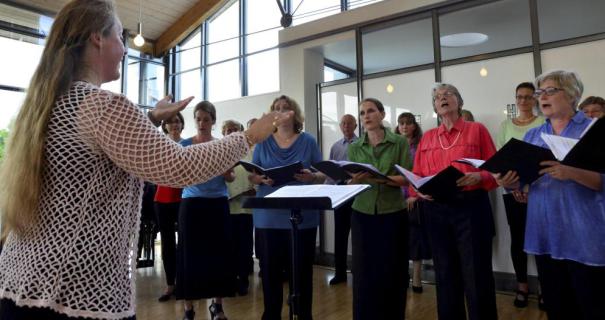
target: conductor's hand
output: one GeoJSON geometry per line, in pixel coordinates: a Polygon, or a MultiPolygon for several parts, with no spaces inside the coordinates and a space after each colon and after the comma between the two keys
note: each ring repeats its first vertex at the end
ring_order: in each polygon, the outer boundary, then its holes
{"type": "Polygon", "coordinates": [[[153,110],[151,110],[150,114],[151,119],[154,123],[169,119],[176,115],[180,111],[184,109],[191,102],[194,97],[192,96],[177,102],[172,102],[172,95],[168,95],[158,102],[153,110]]]}
{"type": "Polygon", "coordinates": [[[274,112],[276,111],[265,114],[251,125],[244,133],[249,137],[251,143],[255,144],[261,142],[274,132],[278,126],[289,121],[293,116],[293,111],[283,112],[274,112]]]}

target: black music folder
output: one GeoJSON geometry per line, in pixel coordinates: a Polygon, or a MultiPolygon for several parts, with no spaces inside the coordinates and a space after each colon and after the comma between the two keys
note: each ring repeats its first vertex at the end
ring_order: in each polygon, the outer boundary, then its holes
{"type": "Polygon", "coordinates": [[[420,177],[408,170],[398,165],[395,165],[396,170],[410,182],[414,188],[423,194],[429,195],[437,201],[443,201],[449,199],[462,190],[462,187],[457,186],[456,181],[464,176],[464,173],[463,173],[451,165],[441,171],[435,175],[426,177],[420,177]]]}
{"type": "Polygon", "coordinates": [[[243,166],[246,171],[257,174],[267,176],[265,177],[271,178],[274,182],[273,186],[277,187],[286,184],[295,180],[294,175],[301,172],[303,168],[302,162],[299,161],[288,165],[270,168],[266,169],[259,166],[251,162],[243,161],[243,160],[238,163],[243,166]]]}
{"type": "Polygon", "coordinates": [[[464,159],[454,160],[457,162],[468,164],[480,169],[493,173],[499,173],[503,175],[512,170],[516,171],[520,179],[524,183],[531,183],[540,177],[539,172],[543,167],[539,165],[541,161],[556,160],[554,156],[550,150],[513,138],[512,138],[499,150],[490,158],[485,161],[474,159],[464,159]]]}
{"type": "Polygon", "coordinates": [[[315,163],[311,167],[323,173],[335,181],[342,181],[352,178],[347,172],[355,173],[364,172],[370,173],[373,178],[380,180],[391,180],[389,177],[382,173],[376,168],[369,164],[346,161],[326,160],[315,163]]]}
{"type": "Polygon", "coordinates": [[[601,118],[593,122],[587,129],[580,139],[574,139],[544,134],[542,136],[543,140],[548,144],[556,158],[566,165],[601,173],[605,173],[605,143],[603,140],[605,137],[605,118],[601,118]]]}

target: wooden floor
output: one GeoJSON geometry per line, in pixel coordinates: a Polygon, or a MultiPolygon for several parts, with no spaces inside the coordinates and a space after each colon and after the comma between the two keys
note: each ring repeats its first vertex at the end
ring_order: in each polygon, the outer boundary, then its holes
{"type": "MultiPolygon", "coordinates": [[[[136,282],[137,286],[137,320],[155,320],[182,319],[183,309],[181,301],[172,300],[162,303],[157,302],[157,298],[164,288],[164,275],[161,263],[161,257],[157,254],[155,267],[138,269],[136,282]]],[[[348,283],[329,287],[328,280],[333,276],[333,270],[317,266],[314,270],[314,280],[313,315],[315,320],[345,320],[352,319],[352,275],[348,274],[348,283]]],[[[250,276],[250,292],[247,296],[230,298],[225,299],[224,304],[225,311],[230,320],[237,320],[260,319],[263,311],[262,290],[259,277],[255,274],[250,276]]],[[[425,284],[423,294],[416,294],[408,290],[406,315],[406,319],[410,320],[419,319],[437,319],[436,312],[435,285],[425,284]]],[[[511,293],[497,293],[498,314],[500,320],[528,320],[547,319],[546,314],[538,310],[536,298],[531,296],[528,308],[518,309],[512,305],[513,297],[511,293]]],[[[195,303],[196,319],[204,320],[209,318],[208,309],[210,301],[201,300],[195,303]]],[[[287,305],[283,305],[282,319],[287,319],[287,305]]],[[[287,295],[287,285],[284,285],[284,294],[287,295]]],[[[160,252],[159,247],[156,247],[156,252],[160,252]]],[[[283,301],[287,301],[285,295],[283,301]]]]}

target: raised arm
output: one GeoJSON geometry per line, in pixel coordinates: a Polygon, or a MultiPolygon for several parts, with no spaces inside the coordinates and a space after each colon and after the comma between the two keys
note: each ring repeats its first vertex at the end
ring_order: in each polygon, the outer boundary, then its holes
{"type": "Polygon", "coordinates": [[[183,147],[172,141],[156,129],[145,115],[133,104],[122,95],[113,95],[102,91],[98,94],[94,94],[81,102],[80,128],[92,138],[91,144],[105,154],[120,168],[144,180],[163,185],[174,187],[182,187],[203,182],[223,173],[229,169],[248,152],[249,148],[245,135],[240,133],[230,135],[222,139],[187,147],[183,147]]]}

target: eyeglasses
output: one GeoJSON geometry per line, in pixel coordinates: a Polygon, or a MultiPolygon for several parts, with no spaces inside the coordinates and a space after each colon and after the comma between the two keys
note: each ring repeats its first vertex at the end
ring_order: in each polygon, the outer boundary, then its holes
{"type": "Polygon", "coordinates": [[[560,88],[551,87],[547,87],[549,88],[542,89],[538,89],[534,92],[533,97],[537,99],[537,98],[541,97],[544,93],[548,96],[552,96],[556,94],[557,92],[562,91],[564,90],[560,88]]]}
{"type": "Polygon", "coordinates": [[[530,100],[534,98],[534,96],[532,95],[518,95],[514,97],[517,99],[515,100],[530,100]]]}
{"type": "Polygon", "coordinates": [[[434,100],[438,100],[444,97],[447,98],[454,96],[454,93],[450,92],[446,92],[442,94],[437,94],[434,96],[434,100]]]}

